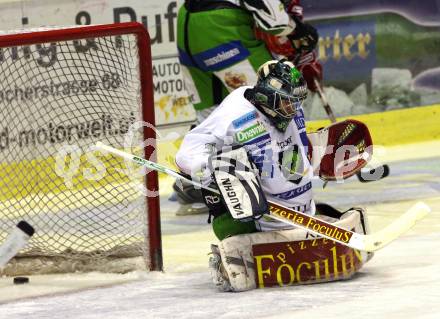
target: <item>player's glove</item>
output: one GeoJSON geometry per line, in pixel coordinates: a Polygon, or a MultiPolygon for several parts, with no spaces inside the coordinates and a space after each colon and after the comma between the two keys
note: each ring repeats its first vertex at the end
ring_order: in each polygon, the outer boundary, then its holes
{"type": "Polygon", "coordinates": [[[309,157],[311,160],[315,175],[326,181],[340,180],[348,178],[353,175],[366,165],[371,158],[373,153],[373,146],[371,136],[367,126],[363,123],[356,120],[348,119],[331,125],[316,132],[308,133],[309,145],[309,157]]]}
{"type": "Polygon", "coordinates": [[[300,0],[282,0],[285,10],[287,13],[295,23],[296,25],[295,29],[292,34],[288,36],[289,40],[291,41],[294,48],[299,52],[310,52],[314,50],[316,46],[318,39],[318,34],[315,28],[311,25],[303,22],[303,8],[300,4],[300,0]]]}
{"type": "Polygon", "coordinates": [[[297,63],[297,67],[301,72],[303,76],[307,83],[308,88],[313,92],[317,92],[317,88],[316,84],[314,80],[316,79],[320,85],[322,85],[323,75],[323,69],[321,64],[316,58],[315,52],[308,52],[310,53],[303,54],[299,57],[299,61],[297,63]]]}
{"type": "Polygon", "coordinates": [[[285,10],[290,16],[294,16],[298,17],[302,22],[303,18],[303,8],[301,5],[299,0],[281,0],[282,4],[283,3],[285,10]]]}
{"type": "Polygon", "coordinates": [[[281,0],[287,13],[296,25],[295,29],[291,34],[284,36],[273,35],[265,32],[257,27],[255,29],[255,35],[257,39],[261,39],[272,53],[286,57],[289,60],[295,63],[295,59],[298,55],[305,54],[314,50],[318,41],[318,34],[316,30],[312,25],[303,22],[303,10],[299,0],[281,0]]]}
{"type": "Polygon", "coordinates": [[[298,17],[292,15],[292,19],[295,21],[296,25],[295,29],[288,37],[291,41],[294,48],[299,52],[310,52],[314,50],[317,44],[319,36],[317,30],[311,25],[307,23],[302,22],[298,17]]]}

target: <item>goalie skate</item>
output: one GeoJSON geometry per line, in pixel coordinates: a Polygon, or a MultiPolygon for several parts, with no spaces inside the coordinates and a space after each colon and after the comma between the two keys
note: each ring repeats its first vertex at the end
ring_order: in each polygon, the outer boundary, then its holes
{"type": "Polygon", "coordinates": [[[176,216],[180,216],[202,214],[208,214],[208,209],[204,203],[202,198],[200,189],[196,189],[192,184],[182,181],[179,181],[179,183],[173,183],[174,196],[180,205],[176,212],[176,216]]]}
{"type": "Polygon", "coordinates": [[[181,204],[175,214],[178,216],[194,215],[205,214],[208,216],[208,209],[204,203],[194,203],[192,204],[181,204]]]}

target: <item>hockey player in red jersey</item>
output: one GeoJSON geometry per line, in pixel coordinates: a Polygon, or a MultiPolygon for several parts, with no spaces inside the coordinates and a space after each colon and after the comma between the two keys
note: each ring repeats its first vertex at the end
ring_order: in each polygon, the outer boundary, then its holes
{"type": "Polygon", "coordinates": [[[293,20],[299,24],[304,24],[305,27],[287,35],[274,35],[265,31],[257,26],[255,30],[256,37],[264,41],[269,51],[278,58],[283,57],[294,63],[296,67],[300,70],[307,83],[307,88],[313,92],[317,92],[316,80],[321,84],[323,77],[323,69],[321,64],[317,59],[315,49],[318,39],[318,35],[317,31],[309,30],[311,25],[303,22],[303,8],[300,3],[300,0],[284,0],[286,11],[293,20]]]}

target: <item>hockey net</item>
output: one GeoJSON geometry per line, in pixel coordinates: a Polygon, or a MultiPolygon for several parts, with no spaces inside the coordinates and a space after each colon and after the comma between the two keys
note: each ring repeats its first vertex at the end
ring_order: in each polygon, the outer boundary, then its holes
{"type": "Polygon", "coordinates": [[[158,190],[157,173],[135,171],[118,158],[97,152],[92,147],[97,141],[150,158],[154,150],[154,129],[144,126],[133,131],[131,125],[140,121],[154,125],[154,112],[149,37],[142,25],[135,23],[32,30],[0,34],[0,174],[0,245],[19,220],[25,220],[36,229],[28,245],[0,273],[8,275],[84,271],[126,272],[137,269],[158,270],[162,268],[158,196],[149,196],[144,192],[158,190]],[[148,138],[151,147],[135,147],[148,138]],[[130,131],[132,137],[128,146],[126,136],[130,131]]]}

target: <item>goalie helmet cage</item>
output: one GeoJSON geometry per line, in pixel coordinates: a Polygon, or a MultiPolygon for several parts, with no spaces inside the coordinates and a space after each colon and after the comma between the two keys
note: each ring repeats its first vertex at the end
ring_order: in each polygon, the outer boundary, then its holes
{"type": "Polygon", "coordinates": [[[125,272],[141,268],[162,270],[159,200],[158,196],[148,196],[138,190],[158,191],[158,177],[156,172],[140,173],[112,155],[96,153],[91,147],[99,140],[116,147],[127,148],[127,133],[132,122],[143,121],[151,124],[131,132],[130,150],[138,155],[155,159],[154,105],[150,43],[149,35],[141,23],[122,23],[116,24],[23,30],[0,34],[0,156],[0,245],[19,220],[25,220],[37,230],[29,243],[0,273],[8,275],[81,271],[125,272]],[[135,147],[145,140],[149,143],[147,147],[135,147]]]}

